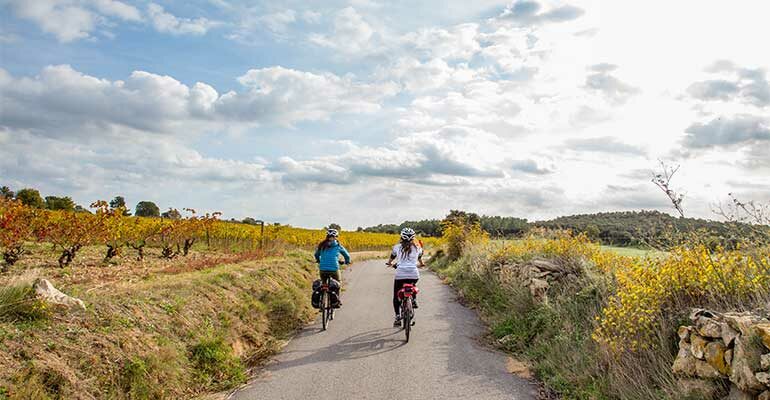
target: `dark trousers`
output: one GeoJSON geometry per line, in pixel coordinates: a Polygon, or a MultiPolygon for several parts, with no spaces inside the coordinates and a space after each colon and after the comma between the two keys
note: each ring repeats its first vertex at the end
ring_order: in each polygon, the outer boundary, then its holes
{"type": "MultiPolygon", "coordinates": [[[[419,279],[394,279],[393,301],[393,305],[396,317],[400,314],[400,302],[398,298],[398,291],[401,290],[404,284],[409,284],[416,285],[419,279]]],[[[414,298],[416,299],[416,294],[413,294],[414,298]]]]}
{"type": "Polygon", "coordinates": [[[320,278],[323,282],[326,278],[330,277],[336,279],[334,280],[340,281],[340,277],[339,270],[335,271],[320,271],[320,278]]]}

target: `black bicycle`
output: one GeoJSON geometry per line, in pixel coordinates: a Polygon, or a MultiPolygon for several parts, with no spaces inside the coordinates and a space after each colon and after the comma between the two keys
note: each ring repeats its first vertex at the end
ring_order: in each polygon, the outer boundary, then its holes
{"type": "Polygon", "coordinates": [[[418,289],[415,285],[409,284],[404,284],[402,288],[399,291],[397,296],[401,304],[400,306],[402,322],[402,328],[404,329],[406,342],[408,342],[410,337],[411,328],[414,324],[414,307],[413,302],[414,296],[418,293],[418,289]]]}
{"type": "Polygon", "coordinates": [[[327,276],[323,281],[320,288],[321,294],[321,299],[320,303],[322,315],[322,330],[326,330],[329,322],[334,319],[334,309],[333,305],[331,301],[330,288],[330,280],[331,278],[327,276]]]}

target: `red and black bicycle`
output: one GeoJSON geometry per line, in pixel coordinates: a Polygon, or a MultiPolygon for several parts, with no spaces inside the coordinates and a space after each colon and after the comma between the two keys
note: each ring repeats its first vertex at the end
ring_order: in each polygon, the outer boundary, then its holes
{"type": "Polygon", "coordinates": [[[404,329],[406,342],[408,342],[410,337],[411,329],[414,324],[414,307],[413,300],[420,290],[415,285],[409,284],[404,284],[402,288],[397,292],[397,297],[401,304],[400,305],[402,325],[403,329],[404,329]]]}

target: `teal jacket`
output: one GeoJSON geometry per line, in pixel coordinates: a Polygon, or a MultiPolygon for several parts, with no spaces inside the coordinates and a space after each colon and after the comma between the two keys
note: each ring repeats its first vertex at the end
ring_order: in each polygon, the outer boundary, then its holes
{"type": "Polygon", "coordinates": [[[350,256],[348,252],[339,242],[335,240],[332,243],[330,247],[326,249],[317,249],[315,253],[315,259],[320,265],[320,271],[337,271],[339,268],[338,257],[341,253],[344,258],[346,263],[350,263],[350,256]]]}

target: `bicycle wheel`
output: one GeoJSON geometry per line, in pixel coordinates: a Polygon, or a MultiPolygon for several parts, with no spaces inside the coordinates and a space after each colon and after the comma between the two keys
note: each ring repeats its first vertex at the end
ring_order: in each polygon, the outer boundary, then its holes
{"type": "Polygon", "coordinates": [[[324,291],[322,294],[321,302],[322,314],[322,330],[326,330],[327,329],[328,315],[329,311],[328,302],[328,293],[324,291]]]}
{"type": "Polygon", "coordinates": [[[413,312],[411,301],[408,298],[404,300],[405,305],[403,313],[403,319],[404,327],[406,342],[408,342],[410,337],[411,327],[411,323],[413,312]]]}

